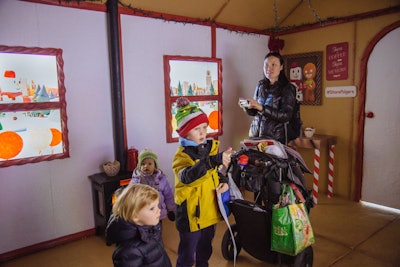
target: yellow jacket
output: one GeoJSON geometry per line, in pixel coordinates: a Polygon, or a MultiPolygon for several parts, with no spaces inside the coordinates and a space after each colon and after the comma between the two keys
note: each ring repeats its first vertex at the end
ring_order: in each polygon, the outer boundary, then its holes
{"type": "Polygon", "coordinates": [[[216,189],[220,182],[218,171],[218,165],[222,164],[222,153],[218,153],[219,141],[215,140],[207,140],[207,143],[196,146],[179,146],[173,160],[172,167],[175,178],[175,202],[177,206],[176,211],[176,225],[179,232],[192,232],[200,230],[215,224],[222,220],[217,204],[216,189]]]}

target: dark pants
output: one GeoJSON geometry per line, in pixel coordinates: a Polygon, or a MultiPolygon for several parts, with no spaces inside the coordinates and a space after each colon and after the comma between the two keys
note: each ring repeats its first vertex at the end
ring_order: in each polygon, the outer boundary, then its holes
{"type": "Polygon", "coordinates": [[[178,254],[177,263],[176,267],[192,267],[195,263],[197,267],[208,267],[208,261],[211,256],[212,252],[212,241],[214,237],[216,228],[214,224],[204,229],[194,232],[179,233],[180,239],[178,250],[178,254]]]}

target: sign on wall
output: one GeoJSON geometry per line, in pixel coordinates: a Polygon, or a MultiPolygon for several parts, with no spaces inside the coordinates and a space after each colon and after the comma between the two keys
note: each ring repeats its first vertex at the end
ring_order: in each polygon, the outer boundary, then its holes
{"type": "Polygon", "coordinates": [[[342,42],[344,43],[331,44],[326,47],[326,80],[344,80],[348,79],[348,42],[342,42]]]}
{"type": "Polygon", "coordinates": [[[325,90],[325,96],[328,98],[337,98],[342,97],[340,98],[347,97],[355,97],[356,95],[356,86],[338,86],[334,87],[326,87],[325,90]]]}

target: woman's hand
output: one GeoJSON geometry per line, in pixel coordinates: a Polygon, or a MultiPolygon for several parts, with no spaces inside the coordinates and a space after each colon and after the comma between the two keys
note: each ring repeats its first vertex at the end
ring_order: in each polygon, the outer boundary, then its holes
{"type": "Polygon", "coordinates": [[[263,107],[260,103],[259,104],[257,100],[253,99],[247,99],[249,103],[248,109],[255,109],[259,111],[262,111],[263,109],[263,107]]]}
{"type": "Polygon", "coordinates": [[[220,183],[216,189],[217,194],[218,194],[222,193],[221,194],[225,192],[229,189],[229,185],[226,183],[220,183]]]}

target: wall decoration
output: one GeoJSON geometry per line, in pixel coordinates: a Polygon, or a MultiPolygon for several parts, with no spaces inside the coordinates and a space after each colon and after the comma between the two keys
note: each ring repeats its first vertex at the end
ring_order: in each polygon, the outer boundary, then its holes
{"type": "Polygon", "coordinates": [[[348,42],[342,42],[344,43],[331,44],[326,47],[326,80],[344,80],[348,79],[348,59],[349,53],[348,42]]]}
{"type": "Polygon", "coordinates": [[[325,97],[330,98],[344,98],[355,97],[357,94],[357,90],[356,86],[335,86],[331,87],[326,87],[325,90],[325,97]]]}
{"type": "Polygon", "coordinates": [[[175,117],[177,108],[176,101],[179,97],[183,96],[187,98],[192,102],[200,107],[207,115],[209,120],[208,137],[216,137],[222,134],[222,68],[221,59],[215,58],[178,56],[164,55],[164,62],[165,99],[166,125],[166,138],[168,143],[177,142],[179,136],[176,131],[177,127],[175,117]]]}
{"type": "Polygon", "coordinates": [[[37,48],[0,46],[0,167],[4,167],[48,160],[64,158],[69,156],[69,150],[64,81],[62,50],[53,48],[37,48]]]}
{"type": "Polygon", "coordinates": [[[295,86],[296,88],[296,98],[304,105],[321,105],[322,91],[322,60],[323,52],[311,52],[309,53],[295,54],[282,56],[284,57],[286,75],[295,86]]]}

